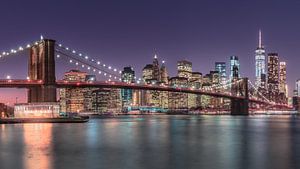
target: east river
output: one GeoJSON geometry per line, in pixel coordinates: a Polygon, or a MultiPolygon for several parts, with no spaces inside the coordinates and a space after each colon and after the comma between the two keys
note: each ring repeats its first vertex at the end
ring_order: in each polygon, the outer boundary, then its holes
{"type": "Polygon", "coordinates": [[[156,116],[126,116],[115,118],[91,119],[88,123],[76,124],[0,124],[0,169],[6,169],[107,169],[232,169],[279,169],[300,168],[300,117],[294,116],[191,116],[175,116],[160,115],[156,116]]]}

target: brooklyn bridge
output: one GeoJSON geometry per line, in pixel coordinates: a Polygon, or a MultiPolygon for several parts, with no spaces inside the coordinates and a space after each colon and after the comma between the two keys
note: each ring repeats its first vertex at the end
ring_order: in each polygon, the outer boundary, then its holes
{"type": "Polygon", "coordinates": [[[24,47],[20,47],[17,49],[13,49],[8,52],[3,52],[1,56],[13,55],[19,52],[29,51],[28,62],[28,79],[4,79],[0,80],[0,88],[27,88],[28,92],[27,96],[28,103],[53,102],[57,102],[57,88],[87,88],[91,87],[96,88],[111,88],[128,89],[143,90],[160,91],[175,92],[209,96],[219,98],[224,98],[231,101],[230,111],[232,115],[249,115],[249,106],[253,105],[272,108],[272,110],[283,110],[291,108],[284,104],[275,102],[270,100],[256,88],[248,78],[241,78],[229,81],[225,84],[201,88],[196,88],[184,86],[176,86],[160,84],[130,83],[120,81],[120,69],[112,68],[101,63],[95,60],[83,55],[60,44],[56,44],[56,40],[46,39],[42,39],[24,47]],[[57,80],[56,75],[56,61],[58,57],[64,57],[71,63],[78,65],[86,66],[87,69],[99,74],[110,77],[110,79],[105,81],[100,81],[84,82],[80,81],[76,82],[72,81],[57,80]]]}

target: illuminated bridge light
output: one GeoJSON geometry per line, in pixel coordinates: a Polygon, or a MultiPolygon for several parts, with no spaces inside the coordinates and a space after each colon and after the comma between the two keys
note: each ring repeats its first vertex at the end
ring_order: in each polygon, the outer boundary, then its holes
{"type": "Polygon", "coordinates": [[[76,62],[76,66],[77,65],[80,63],[76,62]]]}
{"type": "Polygon", "coordinates": [[[62,44],[60,44],[57,46],[62,47],[62,44]]]}
{"type": "Polygon", "coordinates": [[[72,53],[76,53],[75,49],[74,51],[73,49],[72,53]]]}
{"type": "Polygon", "coordinates": [[[97,63],[99,66],[100,62],[100,61],[98,61],[97,63]]]}
{"type": "Polygon", "coordinates": [[[58,54],[57,57],[58,58],[61,56],[58,54]]]}
{"type": "Polygon", "coordinates": [[[82,69],[83,68],[86,66],[82,65],[82,69]]]}
{"type": "Polygon", "coordinates": [[[109,66],[108,69],[111,69],[111,66],[109,66]]]}
{"type": "Polygon", "coordinates": [[[79,52],[79,56],[82,56],[81,52],[80,54],[79,52]]]}
{"type": "Polygon", "coordinates": [[[85,56],[85,59],[88,59],[88,56],[85,56]]]}
{"type": "Polygon", "coordinates": [[[67,47],[64,49],[69,50],[69,48],[67,47]]]}
{"type": "Polygon", "coordinates": [[[100,71],[97,73],[101,74],[103,72],[100,71]]]}

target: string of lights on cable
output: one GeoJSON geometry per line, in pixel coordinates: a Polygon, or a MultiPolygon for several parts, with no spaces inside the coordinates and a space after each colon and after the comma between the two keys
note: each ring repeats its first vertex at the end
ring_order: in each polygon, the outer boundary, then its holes
{"type": "Polygon", "coordinates": [[[81,59],[83,59],[92,63],[98,67],[101,67],[113,72],[119,73],[120,74],[122,73],[121,70],[115,67],[109,65],[102,62],[97,59],[91,57],[87,55],[82,54],[84,53],[77,52],[77,50],[72,49],[68,47],[63,46],[62,44],[55,45],[58,47],[58,48],[68,52],[73,55],[79,57],[81,59]]]}
{"type": "Polygon", "coordinates": [[[38,41],[34,41],[36,42],[25,44],[27,45],[22,45],[18,47],[13,48],[9,50],[2,51],[0,54],[0,58],[2,58],[6,56],[12,55],[25,51],[27,49],[28,49],[33,46],[38,44],[38,41]]]}
{"type": "Polygon", "coordinates": [[[65,53],[58,50],[56,50],[56,56],[57,58],[61,58],[61,56],[64,56],[67,60],[67,62],[78,67],[78,68],[86,70],[90,72],[96,73],[96,74],[105,76],[105,77],[109,78],[108,81],[117,80],[121,81],[121,78],[120,78],[114,74],[111,73],[105,70],[99,69],[99,68],[89,64],[87,64],[78,59],[68,55],[69,54],[65,54],[65,53]]]}

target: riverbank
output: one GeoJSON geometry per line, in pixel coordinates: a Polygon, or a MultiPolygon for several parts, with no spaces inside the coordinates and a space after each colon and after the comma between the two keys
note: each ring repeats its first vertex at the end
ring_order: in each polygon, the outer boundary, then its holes
{"type": "Polygon", "coordinates": [[[0,124],[8,124],[25,123],[84,123],[89,121],[89,118],[1,118],[0,120],[0,124]]]}

